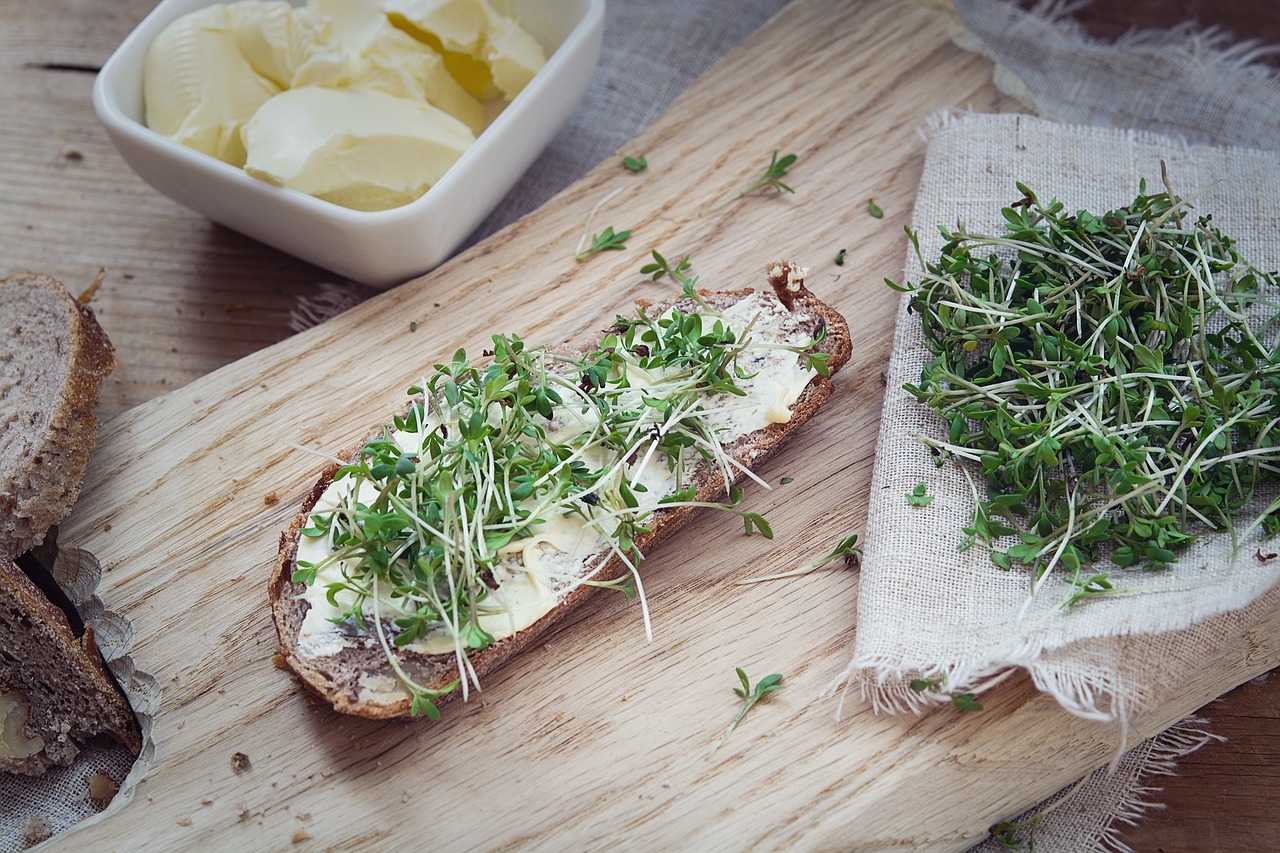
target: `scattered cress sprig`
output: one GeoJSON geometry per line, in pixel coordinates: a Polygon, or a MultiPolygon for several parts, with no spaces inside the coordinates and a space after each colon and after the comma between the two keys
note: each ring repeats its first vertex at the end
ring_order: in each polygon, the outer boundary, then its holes
{"type": "Polygon", "coordinates": [[[708,757],[716,751],[726,740],[750,710],[763,698],[768,694],[783,689],[783,675],[776,673],[768,675],[761,679],[753,688],[748,677],[742,668],[738,666],[735,670],[742,686],[733,688],[735,694],[741,698],[742,702],[734,718],[713,747],[708,757]]]}
{"type": "Polygon", "coordinates": [[[621,186],[608,193],[595,204],[589,212],[584,223],[583,229],[575,249],[575,260],[580,263],[603,251],[625,249],[624,241],[630,237],[630,230],[615,231],[612,226],[593,236],[591,232],[592,224],[597,213],[623,190],[621,186]]]}
{"type": "Polygon", "coordinates": [[[580,262],[584,261],[594,255],[606,250],[622,250],[626,249],[625,242],[631,235],[630,230],[616,231],[610,226],[591,238],[590,244],[578,250],[575,255],[575,259],[580,262]]]}
{"type": "Polygon", "coordinates": [[[800,576],[814,572],[838,560],[842,560],[845,566],[856,565],[861,559],[862,549],[858,545],[859,536],[855,533],[842,538],[829,552],[797,568],[781,572],[741,579],[735,583],[743,585],[800,576]]]}
{"type": "Polygon", "coordinates": [[[794,193],[794,189],[782,181],[797,158],[797,154],[787,154],[780,157],[776,149],[772,152],[770,163],[763,173],[738,192],[715,206],[700,211],[697,215],[701,216],[718,211],[749,195],[765,189],[774,189],[781,193],[794,193]]]}

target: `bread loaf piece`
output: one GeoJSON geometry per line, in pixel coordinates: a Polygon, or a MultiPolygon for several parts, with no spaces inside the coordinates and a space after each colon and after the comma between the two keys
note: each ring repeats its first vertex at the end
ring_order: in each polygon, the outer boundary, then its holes
{"type": "Polygon", "coordinates": [[[0,554],[0,771],[36,776],[52,765],[68,765],[88,740],[102,734],[125,744],[136,756],[141,746],[139,729],[129,705],[105,667],[94,642],[93,629],[87,626],[79,639],[75,636],[65,615],[47,599],[13,560],[0,554]]]}
{"type": "Polygon", "coordinates": [[[141,745],[137,724],[129,705],[108,672],[95,645],[91,626],[77,637],[66,614],[33,583],[14,558],[45,540],[46,533],[64,517],[78,496],[88,458],[97,441],[96,408],[104,375],[115,365],[112,346],[90,310],[71,296],[60,282],[41,274],[21,274],[0,279],[0,771],[36,776],[52,765],[68,765],[88,740],[103,733],[123,743],[136,755],[141,745]]]}
{"type": "MultiPolygon", "coordinates": [[[[306,688],[341,712],[376,718],[409,716],[415,709],[412,694],[403,686],[406,675],[422,688],[446,693],[432,697],[436,706],[464,692],[451,685],[473,683],[540,638],[567,613],[595,592],[597,584],[626,578],[632,571],[617,549],[602,544],[584,555],[546,543],[555,536],[529,534],[536,547],[548,549],[560,567],[572,555],[579,582],[564,582],[563,574],[547,573],[525,550],[520,574],[546,576],[529,584],[537,586],[550,576],[548,601],[530,623],[467,650],[457,640],[455,651],[434,653],[431,645],[394,647],[397,622],[390,615],[332,620],[318,627],[312,609],[324,614],[327,604],[295,580],[300,543],[315,535],[315,514],[332,508],[337,465],[330,465],[305,499],[291,527],[283,533],[269,589],[281,660],[296,674],[306,688]],[[580,581],[589,570],[591,585],[580,581]]],[[[843,367],[851,353],[846,320],[804,288],[802,268],[780,261],[766,270],[772,292],[736,291],[699,293],[708,310],[686,297],[656,305],[639,303],[648,319],[666,315],[673,308],[687,314],[706,313],[701,328],[711,332],[714,314],[744,307],[762,320],[746,335],[764,336],[763,326],[777,326],[780,342],[804,341],[803,347],[771,347],[798,377],[790,391],[772,390],[765,423],[742,433],[723,426],[735,409],[715,414],[716,431],[724,437],[722,452],[749,469],[771,454],[832,395],[833,387],[827,376],[843,367]],[[785,397],[785,409],[778,413],[775,402],[785,397]],[[807,369],[815,363],[826,365],[822,372],[807,369]]],[[[687,522],[695,506],[660,507],[656,487],[643,505],[643,527],[633,540],[640,553],[647,553],[687,522]]],[[[683,487],[697,487],[694,502],[718,501],[725,496],[727,483],[745,476],[733,464],[715,468],[704,459],[695,459],[683,487]]],[[[750,358],[767,346],[744,352],[740,375],[745,386],[766,371],[750,358]]],[[[594,491],[576,494],[579,505],[570,510],[589,516],[605,508],[594,491]]],[[[645,426],[626,464],[643,466],[644,436],[658,434],[657,426],[645,426]]],[[[503,602],[520,599],[488,576],[485,582],[503,602]]],[[[433,423],[421,429],[457,438],[458,426],[433,423]]],[[[717,405],[736,405],[745,398],[719,392],[717,405]]],[[[385,436],[380,429],[344,459],[355,460],[368,442],[385,436]]],[[[589,380],[580,372],[567,375],[589,394],[589,380]]],[[[580,357],[596,349],[597,341],[573,353],[580,357]]],[[[504,602],[504,616],[518,607],[504,602]]],[[[639,354],[648,355],[648,346],[635,346],[639,354]]],[[[624,477],[644,478],[649,475],[628,472],[624,477]]],[[[546,416],[549,431],[555,421],[546,416]]],[[[754,405],[749,394],[745,407],[754,405]]]]}
{"type": "Polygon", "coordinates": [[[97,440],[97,407],[102,380],[115,364],[112,346],[88,307],[79,304],[56,279],[37,274],[18,274],[0,280],[0,555],[17,556],[43,541],[46,531],[65,516],[78,496],[87,460],[97,440]]]}

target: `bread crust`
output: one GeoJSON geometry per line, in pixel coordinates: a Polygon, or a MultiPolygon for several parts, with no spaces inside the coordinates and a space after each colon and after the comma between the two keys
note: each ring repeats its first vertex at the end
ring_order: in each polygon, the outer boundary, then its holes
{"type": "MultiPolygon", "coordinates": [[[[330,483],[339,466],[331,463],[305,497],[301,510],[280,538],[279,548],[267,590],[277,631],[279,658],[310,692],[340,712],[371,718],[409,717],[412,703],[407,694],[394,703],[372,703],[359,700],[360,674],[392,675],[381,646],[373,638],[359,647],[346,648],[332,656],[312,658],[297,653],[297,637],[310,605],[299,597],[306,587],[292,582],[300,531],[309,524],[310,512],[330,483]]],[[[803,269],[782,260],[766,268],[769,283],[784,305],[796,315],[811,319],[813,333],[824,327],[827,336],[816,349],[828,354],[828,368],[833,375],[849,360],[851,349],[848,325],[842,316],[803,287],[803,269]]],[[[814,377],[792,407],[789,422],[772,424],[727,444],[724,450],[748,468],[753,468],[777,450],[832,395],[834,388],[829,378],[814,377]]],[[[480,678],[539,640],[598,589],[582,584],[570,591],[554,609],[530,626],[468,656],[472,666],[480,678]]],[[[399,649],[400,662],[420,684],[438,690],[459,678],[454,655],[424,655],[399,649]]],[[[636,545],[645,554],[677,532],[692,516],[692,506],[653,512],[649,533],[637,537],[636,545]]],[[[726,492],[722,477],[697,477],[697,501],[716,501],[726,492]]],[[[754,292],[750,289],[699,293],[713,304],[731,304],[754,292]]],[[[604,582],[629,573],[628,568],[614,555],[594,577],[604,582]]],[[[672,300],[657,305],[639,300],[636,305],[653,315],[682,300],[672,300]]],[[[368,439],[381,434],[375,430],[343,458],[353,458],[368,439]]],[[[455,690],[434,701],[438,706],[449,701],[461,691],[455,690]]]]}
{"type": "MultiPolygon", "coordinates": [[[[31,319],[23,314],[38,308],[55,310],[66,330],[66,349],[58,355],[66,362],[66,376],[54,402],[39,424],[13,424],[10,428],[29,430],[25,438],[31,449],[0,474],[0,554],[15,557],[41,543],[48,529],[63,519],[78,497],[89,456],[96,444],[98,424],[96,414],[103,378],[116,366],[113,347],[90,308],[74,298],[59,281],[49,276],[35,273],[19,273],[0,280],[0,333],[6,346],[21,347],[21,327],[31,319]]],[[[24,352],[0,352],[0,358],[22,358],[24,352]]]]}

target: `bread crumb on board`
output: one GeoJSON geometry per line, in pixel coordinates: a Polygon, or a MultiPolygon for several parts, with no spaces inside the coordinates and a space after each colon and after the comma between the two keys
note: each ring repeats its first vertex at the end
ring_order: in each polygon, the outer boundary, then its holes
{"type": "Polygon", "coordinates": [[[36,813],[27,817],[21,825],[21,830],[24,840],[30,845],[39,844],[52,836],[53,832],[52,824],[44,814],[36,813]]]}
{"type": "Polygon", "coordinates": [[[251,769],[251,762],[248,756],[242,752],[236,752],[231,757],[230,762],[233,772],[238,774],[251,769]]]}

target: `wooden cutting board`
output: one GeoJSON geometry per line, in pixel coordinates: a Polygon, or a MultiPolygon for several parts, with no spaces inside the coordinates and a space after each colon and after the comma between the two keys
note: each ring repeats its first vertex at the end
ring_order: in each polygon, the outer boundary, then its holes
{"type": "MultiPolygon", "coordinates": [[[[426,276],[107,423],[75,514],[62,526],[61,541],[96,553],[105,569],[99,595],[135,626],[133,661],[165,688],[154,726],[155,760],[132,798],[56,841],[54,846],[96,849],[503,849],[964,848],[987,829],[1112,757],[1120,732],[1070,716],[1018,678],[995,690],[977,715],[947,709],[919,718],[874,717],[855,695],[823,696],[851,656],[859,575],[845,568],[744,587],[739,579],[798,566],[862,529],[896,297],[880,280],[900,274],[923,153],[921,122],[938,109],[1012,110],[1017,106],[993,90],[990,64],[949,45],[944,18],[924,6],[887,1],[799,0],[713,68],[621,154],[644,154],[650,168],[635,175],[611,159],[535,213],[426,276]],[[775,489],[750,488],[748,502],[772,521],[776,538],[745,537],[731,519],[709,513],[644,563],[654,640],[646,643],[638,606],[606,593],[537,648],[487,680],[478,699],[448,706],[441,722],[376,722],[342,717],[308,700],[289,675],[275,666],[265,582],[282,532],[317,474],[315,460],[285,442],[340,452],[402,402],[405,387],[459,346],[478,353],[492,332],[515,332],[532,341],[559,342],[594,333],[637,298],[664,297],[671,287],[638,274],[653,248],[672,258],[688,254],[705,287],[762,284],[765,263],[786,256],[810,267],[809,287],[845,313],[853,325],[854,358],[837,380],[837,396],[762,473],[775,489]],[[746,197],[711,216],[695,216],[759,175],[774,149],[799,155],[787,179],[796,193],[746,197]],[[717,752],[709,752],[735,712],[738,665],[754,679],[778,671],[787,686],[758,705],[717,752]],[[626,249],[575,263],[573,253],[591,207],[619,188],[594,222],[633,232],[626,249]],[[886,211],[883,220],[868,215],[870,198],[886,211]],[[234,753],[249,757],[249,769],[233,769],[234,753]]],[[[1132,743],[1280,661],[1280,613],[1222,649],[1219,664],[1193,674],[1128,732],[1132,743]]]]}

